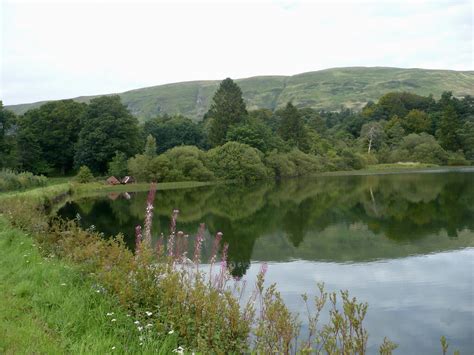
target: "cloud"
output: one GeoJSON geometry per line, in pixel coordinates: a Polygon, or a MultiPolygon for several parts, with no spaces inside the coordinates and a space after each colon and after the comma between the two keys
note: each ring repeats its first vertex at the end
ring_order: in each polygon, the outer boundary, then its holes
{"type": "Polygon", "coordinates": [[[6,104],[122,91],[140,87],[187,80],[233,78],[274,74],[289,75],[307,71],[344,66],[380,66],[417,67],[468,70],[472,69],[472,6],[470,1],[351,1],[299,1],[285,0],[256,2],[246,1],[237,3],[229,1],[212,2],[114,1],[106,0],[101,2],[89,1],[78,3],[73,1],[35,2],[16,1],[4,3],[2,11],[2,89],[1,96],[6,104]]]}

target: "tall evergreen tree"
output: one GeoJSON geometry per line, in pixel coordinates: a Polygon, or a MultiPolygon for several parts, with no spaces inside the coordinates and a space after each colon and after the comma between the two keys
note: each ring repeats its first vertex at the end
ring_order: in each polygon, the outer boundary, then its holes
{"type": "Polygon", "coordinates": [[[146,139],[146,142],[144,151],[144,155],[150,158],[152,158],[156,156],[157,154],[157,148],[156,139],[150,134],[149,134],[146,139]]]}
{"type": "Polygon", "coordinates": [[[278,128],[278,132],[282,139],[290,143],[290,145],[297,146],[300,150],[306,151],[308,145],[306,132],[303,120],[297,108],[290,102],[288,102],[285,108],[277,113],[280,118],[280,123],[278,128]]]}
{"type": "Polygon", "coordinates": [[[107,164],[114,156],[116,151],[123,152],[128,157],[136,153],[139,148],[139,139],[138,122],[136,118],[132,116],[125,106],[122,104],[119,96],[115,95],[111,96],[104,96],[91,100],[82,121],[82,128],[79,135],[79,140],[76,146],[75,163],[76,167],[84,165],[88,166],[93,172],[100,173],[105,173],[107,170],[107,164]]]}
{"type": "Polygon", "coordinates": [[[213,101],[209,111],[206,115],[211,120],[210,123],[208,135],[209,142],[214,146],[220,145],[224,143],[226,138],[227,132],[230,126],[244,121],[248,114],[246,108],[246,106],[242,96],[242,92],[238,85],[237,86],[232,79],[228,78],[221,82],[221,84],[213,97],[213,101]]]}
{"type": "Polygon", "coordinates": [[[441,145],[444,149],[452,151],[456,151],[462,148],[461,142],[461,138],[459,134],[461,123],[453,105],[447,105],[444,110],[439,125],[437,133],[438,138],[441,145]]]}

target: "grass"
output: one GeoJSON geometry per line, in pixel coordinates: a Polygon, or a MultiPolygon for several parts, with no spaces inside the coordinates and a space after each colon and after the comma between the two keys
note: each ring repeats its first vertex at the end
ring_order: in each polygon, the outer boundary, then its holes
{"type": "Polygon", "coordinates": [[[73,353],[77,354],[138,353],[151,351],[169,353],[176,347],[176,338],[171,334],[161,343],[141,341],[133,323],[134,317],[127,317],[126,311],[120,308],[113,297],[99,292],[93,282],[68,263],[52,258],[46,258],[41,255],[31,236],[11,226],[4,217],[0,215],[0,295],[0,350],[0,354],[58,354],[73,353]]]}
{"type": "MultiPolygon", "coordinates": [[[[336,68],[305,73],[292,76],[261,76],[237,80],[249,109],[265,108],[272,109],[284,106],[291,99],[295,105],[328,110],[338,110],[343,106],[359,110],[368,100],[375,101],[385,93],[393,91],[407,91],[421,95],[433,94],[437,98],[444,91],[452,91],[457,96],[474,95],[474,71],[462,71],[388,68],[384,67],[350,67],[348,68],[336,68]]],[[[209,107],[211,98],[217,89],[220,81],[193,81],[149,87],[120,93],[122,100],[134,115],[142,119],[147,119],[163,113],[174,114],[182,114],[196,120],[200,120],[209,107]]],[[[45,102],[6,106],[19,115],[32,108],[38,107],[45,102]]],[[[88,102],[93,96],[76,98],[79,102],[88,102]]]]}

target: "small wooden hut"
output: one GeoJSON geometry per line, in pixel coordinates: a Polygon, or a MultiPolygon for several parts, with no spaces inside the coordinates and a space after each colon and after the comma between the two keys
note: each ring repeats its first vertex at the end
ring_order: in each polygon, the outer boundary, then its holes
{"type": "Polygon", "coordinates": [[[112,176],[110,176],[106,181],[107,184],[112,185],[119,185],[121,183],[116,177],[112,176]]]}
{"type": "Polygon", "coordinates": [[[121,183],[124,184],[128,184],[135,183],[135,179],[131,176],[126,176],[122,179],[121,183]]]}

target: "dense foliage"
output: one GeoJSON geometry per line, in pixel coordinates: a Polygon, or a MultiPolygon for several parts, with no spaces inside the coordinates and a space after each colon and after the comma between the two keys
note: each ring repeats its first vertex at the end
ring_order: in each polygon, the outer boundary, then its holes
{"type": "Polygon", "coordinates": [[[465,165],[474,162],[474,97],[455,98],[450,91],[443,93],[439,100],[406,92],[393,92],[385,94],[376,102],[368,102],[360,112],[343,109],[332,112],[297,107],[290,102],[284,108],[273,111],[265,109],[247,110],[240,88],[229,78],[223,81],[214,96],[210,109],[198,124],[183,116],[161,116],[150,119],[141,126],[116,96],[106,96],[93,99],[88,105],[66,100],[47,103],[18,117],[0,105],[0,166],[50,175],[73,173],[80,165],[88,166],[93,173],[123,176],[130,173],[140,181],[168,181],[230,179],[249,181],[272,177],[278,178],[307,175],[323,171],[362,169],[367,166],[379,163],[416,162],[443,165],[465,165]]]}
{"type": "Polygon", "coordinates": [[[28,172],[18,173],[8,169],[0,169],[0,192],[18,190],[32,187],[45,186],[47,183],[47,178],[44,176],[38,176],[28,172]]]}
{"type": "Polygon", "coordinates": [[[138,122],[136,118],[132,116],[126,108],[121,102],[119,96],[104,96],[92,100],[88,106],[85,114],[82,119],[82,126],[76,148],[75,162],[77,166],[86,165],[93,171],[97,173],[106,173],[108,162],[112,160],[117,151],[123,152],[129,156],[137,152],[139,148],[139,141],[138,122]]]}

